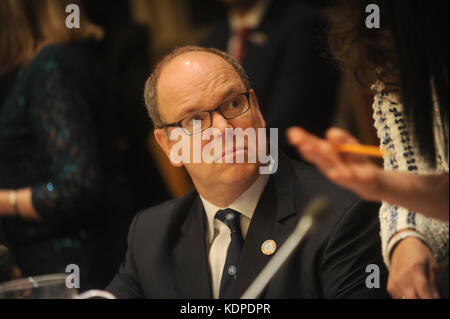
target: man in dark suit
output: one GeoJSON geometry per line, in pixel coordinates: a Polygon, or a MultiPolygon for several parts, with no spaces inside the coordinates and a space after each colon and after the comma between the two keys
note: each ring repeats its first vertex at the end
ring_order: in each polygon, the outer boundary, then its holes
{"type": "MultiPolygon", "coordinates": [[[[307,237],[262,293],[263,298],[366,298],[385,297],[386,272],[381,257],[377,205],[364,202],[354,195],[332,184],[312,167],[290,160],[282,154],[271,154],[277,161],[278,170],[272,175],[260,174],[263,163],[250,161],[250,151],[262,148],[261,140],[254,144],[249,137],[243,147],[225,145],[214,162],[192,162],[191,157],[196,148],[194,139],[209,129],[214,129],[214,140],[222,145],[227,129],[254,129],[266,127],[257,99],[242,68],[233,58],[218,50],[195,47],[185,47],[176,50],[162,60],[146,83],[145,95],[147,107],[154,123],[156,139],[174,165],[185,166],[196,188],[182,198],[169,201],[138,213],[130,227],[126,260],[107,289],[120,298],[239,298],[293,230],[302,214],[302,210],[309,201],[319,195],[327,195],[332,205],[332,213],[318,230],[307,237]],[[188,143],[190,155],[177,162],[174,147],[179,143],[188,143]],[[374,288],[367,283],[369,265],[380,270],[374,277],[380,288],[374,288]],[[188,140],[173,139],[173,131],[179,128],[188,140]],[[237,163],[238,154],[244,154],[245,162],[237,163]],[[221,163],[230,153],[234,161],[221,163]],[[192,120],[201,120],[199,126],[192,125],[192,120]]],[[[202,152],[211,141],[202,136],[201,147],[202,152]]]]}
{"type": "MultiPolygon", "coordinates": [[[[333,115],[338,84],[338,70],[327,56],[325,26],[322,10],[316,1],[294,0],[273,1],[267,0],[222,0],[227,6],[227,16],[218,22],[214,30],[201,44],[205,47],[213,47],[231,54],[241,63],[248,75],[259,100],[268,127],[278,127],[282,133],[290,126],[298,125],[321,136],[331,124],[333,115]]],[[[286,142],[280,140],[280,147],[291,156],[296,154],[286,142]]]]}

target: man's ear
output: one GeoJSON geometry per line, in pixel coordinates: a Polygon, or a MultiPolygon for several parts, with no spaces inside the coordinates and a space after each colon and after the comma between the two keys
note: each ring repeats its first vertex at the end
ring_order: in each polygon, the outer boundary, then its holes
{"type": "Polygon", "coordinates": [[[255,93],[253,89],[251,89],[249,90],[251,102],[256,112],[258,119],[260,123],[259,127],[266,127],[266,123],[264,119],[260,110],[259,104],[255,93]]]}
{"type": "Polygon", "coordinates": [[[180,162],[173,162],[171,159],[170,153],[171,151],[172,145],[166,130],[164,129],[155,129],[154,131],[154,135],[157,142],[164,152],[168,158],[171,164],[172,165],[176,167],[182,167],[184,163],[180,162]]]}

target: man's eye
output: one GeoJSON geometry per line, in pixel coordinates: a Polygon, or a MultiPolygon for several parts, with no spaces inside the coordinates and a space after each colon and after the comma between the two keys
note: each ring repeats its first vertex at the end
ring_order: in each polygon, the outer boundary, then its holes
{"type": "Polygon", "coordinates": [[[228,108],[234,109],[232,108],[238,108],[240,105],[239,101],[235,100],[236,101],[232,101],[228,104],[228,108]]]}

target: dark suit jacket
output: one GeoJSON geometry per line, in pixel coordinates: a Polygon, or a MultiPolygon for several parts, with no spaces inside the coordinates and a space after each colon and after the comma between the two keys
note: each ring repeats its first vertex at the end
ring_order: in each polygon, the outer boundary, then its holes
{"type": "MultiPolygon", "coordinates": [[[[306,204],[318,195],[326,195],[332,203],[332,212],[317,231],[307,236],[295,252],[269,284],[262,296],[266,298],[378,298],[387,297],[385,286],[387,273],[383,265],[379,235],[378,205],[364,202],[352,194],[330,183],[312,167],[288,159],[280,154],[279,169],[270,179],[258,203],[244,243],[233,297],[239,298],[271,258],[261,253],[261,244],[268,239],[273,239],[280,247],[296,225],[306,204]],[[381,269],[380,289],[367,289],[365,282],[368,275],[365,271],[368,264],[377,264],[381,269]]],[[[131,225],[128,240],[128,249],[125,262],[107,289],[119,298],[212,298],[205,240],[206,215],[198,194],[194,190],[182,198],[166,202],[138,213],[131,225]]]]}
{"type": "MultiPolygon", "coordinates": [[[[284,129],[294,125],[298,125],[315,134],[322,135],[331,124],[334,108],[338,82],[338,69],[327,56],[327,49],[325,29],[321,10],[310,1],[286,0],[280,1],[272,0],[259,27],[250,33],[242,64],[250,78],[251,86],[255,90],[260,106],[268,127],[279,127],[280,145],[284,151],[289,150],[289,155],[298,154],[291,151],[284,138],[284,129]],[[267,42],[254,40],[258,35],[266,38],[267,42]]],[[[201,44],[206,47],[212,47],[226,51],[230,34],[230,27],[228,21],[224,18],[201,44]]]]}

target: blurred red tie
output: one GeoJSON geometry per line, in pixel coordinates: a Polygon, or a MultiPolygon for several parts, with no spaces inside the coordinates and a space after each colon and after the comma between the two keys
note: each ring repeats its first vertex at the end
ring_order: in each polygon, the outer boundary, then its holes
{"type": "Polygon", "coordinates": [[[235,56],[234,56],[237,61],[241,63],[244,57],[247,44],[247,41],[248,35],[251,30],[252,29],[245,27],[243,27],[239,29],[238,34],[238,44],[237,49],[235,52],[235,56]]]}

